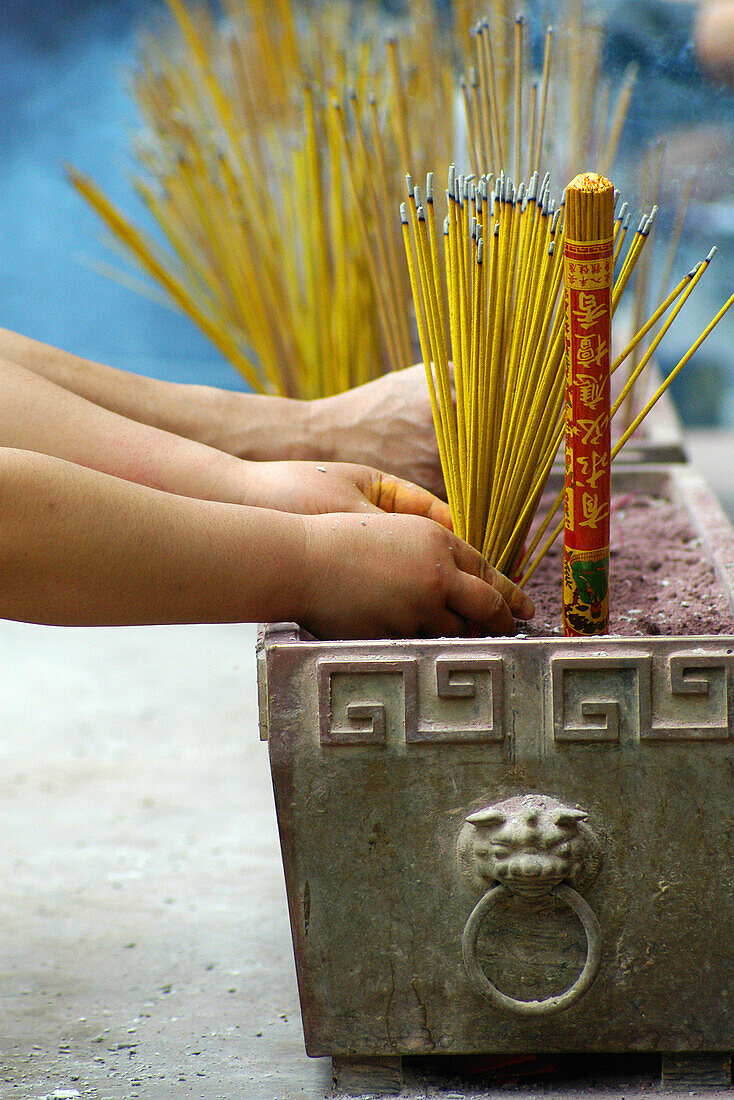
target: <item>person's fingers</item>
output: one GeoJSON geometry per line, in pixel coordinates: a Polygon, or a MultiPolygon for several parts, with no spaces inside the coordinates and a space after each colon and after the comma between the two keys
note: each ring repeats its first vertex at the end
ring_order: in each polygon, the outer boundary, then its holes
{"type": "Polygon", "coordinates": [[[459,539],[451,541],[451,550],[457,567],[464,572],[479,578],[495,588],[516,617],[524,620],[532,618],[535,613],[534,605],[524,592],[505,576],[492,567],[480,553],[459,539]]]}
{"type": "Polygon", "coordinates": [[[442,613],[430,624],[430,628],[424,632],[427,636],[436,637],[468,637],[472,631],[472,624],[448,607],[446,607],[442,613]]]}
{"type": "Polygon", "coordinates": [[[516,618],[527,620],[532,618],[535,613],[535,606],[525,592],[504,575],[485,562],[485,573],[483,578],[491,585],[498,590],[516,618]]]}
{"type": "Polygon", "coordinates": [[[411,514],[428,518],[453,531],[450,510],[448,505],[430,492],[408,481],[376,471],[368,485],[364,487],[365,496],[383,512],[411,514]]]}
{"type": "Polygon", "coordinates": [[[500,635],[515,635],[515,624],[513,614],[499,591],[479,578],[469,573],[458,570],[452,579],[446,602],[448,608],[486,633],[500,635]]]}

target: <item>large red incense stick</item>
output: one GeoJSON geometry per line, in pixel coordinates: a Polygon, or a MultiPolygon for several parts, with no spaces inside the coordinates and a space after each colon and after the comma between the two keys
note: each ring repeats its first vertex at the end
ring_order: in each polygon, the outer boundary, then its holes
{"type": "Polygon", "coordinates": [[[565,523],[563,573],[563,620],[565,636],[584,636],[606,633],[608,626],[610,460],[610,405],[609,366],[613,256],[614,191],[610,181],[592,172],[577,176],[566,188],[564,275],[566,354],[566,404],[565,523]]]}

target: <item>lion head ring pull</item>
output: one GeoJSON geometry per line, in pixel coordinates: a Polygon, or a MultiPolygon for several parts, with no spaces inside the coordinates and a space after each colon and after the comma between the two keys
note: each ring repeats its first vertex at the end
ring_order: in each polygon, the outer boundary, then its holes
{"type": "Polygon", "coordinates": [[[579,892],[596,879],[601,862],[601,852],[597,839],[586,823],[586,813],[576,808],[568,807],[548,796],[525,794],[495,804],[468,815],[458,839],[458,857],[461,873],[474,889],[483,891],[483,895],[469,916],[462,935],[462,951],[464,964],[474,987],[498,1006],[513,1013],[526,1016],[548,1015],[568,1008],[586,993],[596,977],[601,957],[601,932],[596,916],[579,892]],[[480,927],[492,910],[509,895],[531,902],[550,895],[567,906],[579,920],[586,936],[586,959],[580,974],[572,985],[562,993],[540,1000],[519,1000],[500,991],[487,976],[476,957],[480,927]]]}

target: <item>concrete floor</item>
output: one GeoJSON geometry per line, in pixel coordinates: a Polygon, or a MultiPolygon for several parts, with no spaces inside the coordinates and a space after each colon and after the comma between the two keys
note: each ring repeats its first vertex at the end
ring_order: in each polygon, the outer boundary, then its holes
{"type": "MultiPolygon", "coordinates": [[[[74,1097],[223,1100],[317,1100],[330,1090],[330,1063],[309,1060],[304,1053],[265,745],[258,742],[254,666],[255,629],[248,626],[178,627],[110,630],[61,630],[0,621],[0,787],[4,884],[0,901],[0,1100],[74,1097]]],[[[650,1074],[631,1072],[592,1086],[582,1080],[501,1091],[503,1096],[636,1096],[659,1093],[650,1074]]],[[[725,500],[734,498],[734,436],[709,447],[699,437],[693,446],[725,500]],[[722,461],[725,445],[731,449],[733,461],[722,461]]],[[[412,1077],[407,1096],[492,1096],[469,1080],[412,1077]]]]}
{"type": "Polygon", "coordinates": [[[265,746],[258,741],[254,684],[254,629],[247,626],[180,627],[109,630],[62,630],[0,622],[1,690],[0,697],[3,888],[0,898],[0,1098],[83,1096],[99,1098],[240,1097],[267,1100],[323,1096],[330,1081],[329,1062],[308,1060],[304,1054],[265,746]]]}

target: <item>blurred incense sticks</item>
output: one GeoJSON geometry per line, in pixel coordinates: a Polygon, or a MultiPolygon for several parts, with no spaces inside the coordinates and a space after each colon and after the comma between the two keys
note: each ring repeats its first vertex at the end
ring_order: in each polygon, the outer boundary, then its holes
{"type": "Polygon", "coordinates": [[[88,179],[72,170],[71,180],[134,260],[186,312],[255,390],[303,398],[330,394],[410,363],[418,353],[409,282],[399,257],[399,224],[394,216],[406,171],[446,170],[450,161],[468,156],[475,170],[498,173],[508,157],[518,178],[549,166],[563,175],[579,158],[604,168],[614,156],[630,96],[633,73],[614,91],[599,74],[600,34],[579,0],[572,0],[553,31],[546,33],[541,57],[533,58],[526,26],[509,0],[455,0],[451,24],[430,0],[406,0],[404,17],[388,20],[378,3],[331,2],[303,6],[295,0],[223,0],[224,19],[185,0],[166,0],[173,18],[169,32],[147,39],[133,87],[146,128],[136,150],[142,173],[135,185],[157,228],[157,235],[142,233],[88,179]]]}
{"type": "Polygon", "coordinates": [[[631,63],[614,95],[611,83],[600,73],[602,27],[585,12],[582,0],[573,0],[557,11],[560,21],[545,31],[541,71],[536,71],[529,58],[528,33],[522,14],[510,20],[507,6],[503,17],[478,20],[472,29],[473,48],[469,52],[469,66],[461,81],[470,162],[473,175],[494,173],[513,165],[515,183],[535,172],[547,169],[560,178],[566,178],[579,163],[592,163],[607,172],[616,157],[637,76],[637,67],[631,63]]]}
{"type": "Polygon", "coordinates": [[[411,0],[406,18],[391,27],[378,23],[378,5],[330,3],[304,8],[290,0],[226,0],[226,19],[217,23],[207,9],[167,0],[175,23],[169,39],[148,38],[134,90],[148,128],[137,154],[145,175],[134,183],[166,244],[134,227],[82,173],[70,172],[73,183],[148,275],[161,284],[256,390],[309,399],[337,392],[414,361],[407,277],[399,257],[399,226],[389,214],[400,191],[402,162],[422,163],[453,150],[455,123],[452,47],[431,1],[411,0]]]}

